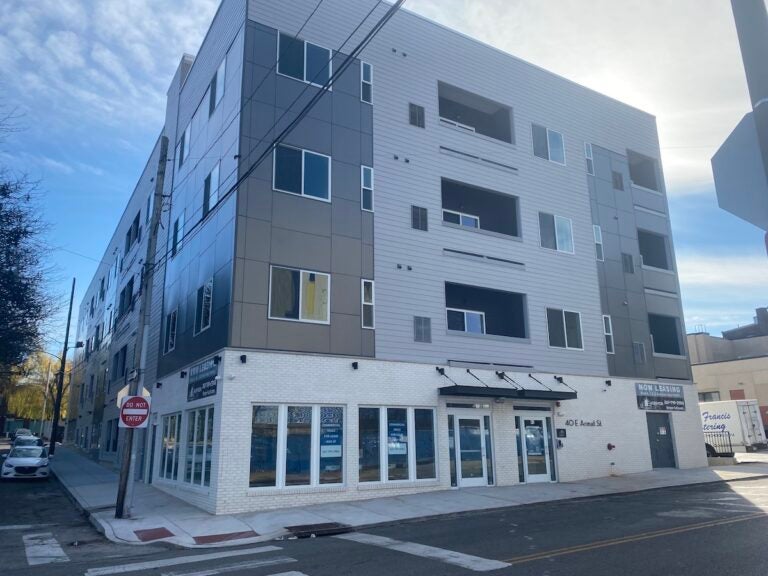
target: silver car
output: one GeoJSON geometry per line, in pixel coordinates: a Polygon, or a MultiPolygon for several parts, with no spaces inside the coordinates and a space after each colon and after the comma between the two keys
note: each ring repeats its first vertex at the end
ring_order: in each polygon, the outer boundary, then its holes
{"type": "Polygon", "coordinates": [[[17,435],[13,443],[12,448],[23,447],[36,446],[40,447],[44,446],[44,442],[41,438],[31,435],[25,435],[23,436],[17,435]]]}
{"type": "Polygon", "coordinates": [[[20,446],[12,449],[8,455],[3,455],[3,462],[0,474],[1,479],[30,478],[49,478],[49,461],[47,448],[39,446],[20,446]]]}

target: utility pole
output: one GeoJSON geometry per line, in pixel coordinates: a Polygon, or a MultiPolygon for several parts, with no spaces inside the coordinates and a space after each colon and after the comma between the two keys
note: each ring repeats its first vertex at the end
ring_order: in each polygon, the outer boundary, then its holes
{"type": "MultiPolygon", "coordinates": [[[[137,367],[129,384],[128,396],[138,395],[144,380],[145,368],[145,341],[148,337],[148,330],[151,312],[152,291],[158,233],[162,214],[164,178],[167,161],[168,140],[166,136],[161,136],[160,152],[155,183],[153,209],[149,228],[146,255],[144,261],[140,292],[141,296],[133,366],[137,367]]],[[[135,452],[133,428],[123,428],[125,432],[116,505],[115,518],[123,518],[130,517],[130,504],[126,505],[127,496],[132,493],[134,478],[135,452]]]]}
{"type": "Polygon", "coordinates": [[[57,386],[52,423],[51,435],[49,447],[49,455],[55,454],[56,439],[60,414],[61,405],[63,390],[63,385],[66,361],[73,303],[75,288],[75,278],[73,278],[69,306],[69,308],[64,343],[59,372],[57,375],[57,386]]]}
{"type": "Polygon", "coordinates": [[[41,425],[40,436],[43,437],[44,436],[45,428],[46,412],[48,396],[50,389],[51,361],[49,358],[47,368],[47,372],[44,390],[44,401],[42,410],[41,421],[41,425]]]}

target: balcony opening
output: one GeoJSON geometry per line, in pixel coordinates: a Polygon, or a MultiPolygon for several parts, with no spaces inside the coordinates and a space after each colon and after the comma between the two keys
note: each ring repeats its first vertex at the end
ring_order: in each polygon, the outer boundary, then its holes
{"type": "Polygon", "coordinates": [[[627,149],[627,155],[629,166],[630,178],[633,184],[648,189],[655,191],[659,191],[657,171],[657,161],[653,158],[638,153],[627,149]]]}
{"type": "Polygon", "coordinates": [[[641,230],[638,230],[638,241],[643,265],[666,270],[670,270],[670,259],[668,258],[666,237],[662,235],[641,230]]]}
{"type": "Polygon", "coordinates": [[[514,143],[514,137],[512,117],[512,111],[510,107],[442,82],[438,82],[439,112],[441,122],[472,132],[476,133],[509,143],[514,143]]]}
{"type": "Polygon", "coordinates": [[[527,338],[527,332],[525,315],[526,299],[524,294],[445,282],[446,311],[449,331],[522,338],[527,338]]]}
{"type": "Polygon", "coordinates": [[[519,226],[518,203],[517,197],[446,179],[441,181],[443,218],[444,222],[466,228],[483,230],[515,237],[520,237],[519,226]]]}
{"type": "Polygon", "coordinates": [[[682,349],[680,343],[680,332],[678,319],[675,317],[652,314],[648,314],[648,318],[653,350],[654,354],[666,354],[679,356],[682,355],[682,349]]]}

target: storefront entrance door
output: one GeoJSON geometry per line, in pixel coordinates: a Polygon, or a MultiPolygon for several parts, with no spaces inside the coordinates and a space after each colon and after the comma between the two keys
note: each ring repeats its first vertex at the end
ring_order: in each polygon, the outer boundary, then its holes
{"type": "Polygon", "coordinates": [[[491,447],[486,445],[488,434],[486,427],[490,420],[487,416],[476,411],[467,411],[461,410],[454,413],[453,419],[456,456],[456,474],[459,487],[488,486],[488,465],[487,452],[491,447]]]}
{"type": "Polygon", "coordinates": [[[522,416],[523,440],[522,444],[524,469],[526,482],[531,483],[551,481],[549,450],[549,432],[545,418],[538,416],[522,416]]]}
{"type": "Polygon", "coordinates": [[[676,465],[670,425],[669,420],[669,415],[665,413],[654,413],[648,412],[647,417],[649,439],[653,468],[674,468],[676,465]]]}

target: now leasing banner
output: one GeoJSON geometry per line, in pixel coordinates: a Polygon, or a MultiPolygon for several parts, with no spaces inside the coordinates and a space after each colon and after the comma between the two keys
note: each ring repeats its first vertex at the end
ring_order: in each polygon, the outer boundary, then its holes
{"type": "Polygon", "coordinates": [[[638,408],[642,410],[665,411],[685,411],[685,403],[683,386],[679,385],[655,383],[636,383],[636,392],[638,408]]]}
{"type": "Polygon", "coordinates": [[[217,394],[217,382],[218,366],[212,358],[189,368],[188,381],[188,402],[214,396],[217,394]]]}

